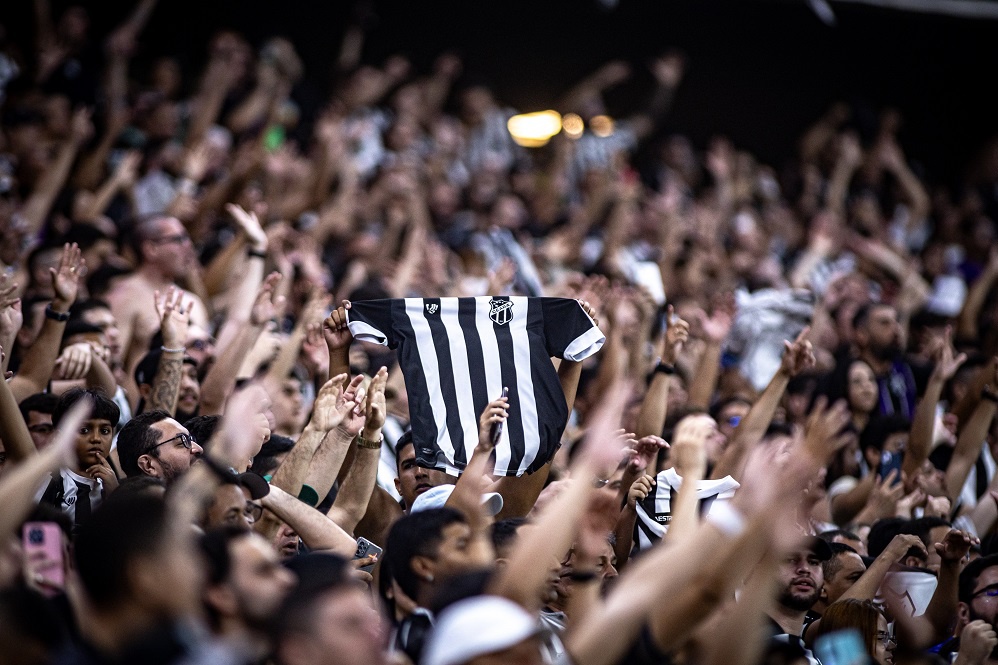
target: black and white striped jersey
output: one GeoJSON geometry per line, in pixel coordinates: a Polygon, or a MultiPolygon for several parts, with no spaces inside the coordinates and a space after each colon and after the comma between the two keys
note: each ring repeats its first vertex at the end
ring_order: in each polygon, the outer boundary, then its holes
{"type": "Polygon", "coordinates": [[[569,299],[485,296],[461,298],[413,298],[354,302],[347,315],[353,338],[396,348],[406,384],[416,457],[420,465],[457,475],[470,458],[478,441],[478,419],[487,404],[501,395],[503,387],[508,387],[509,417],[496,450],[496,475],[519,475],[532,472],[546,464],[557,449],[569,414],[551,356],[578,361],[598,351],[606,339],[577,301],[569,299]]]}
{"type": "MultiPolygon", "coordinates": [[[[637,518],[635,525],[634,542],[638,549],[643,550],[655,545],[667,531],[672,519],[672,506],[683,480],[671,467],[656,475],[656,485],[646,498],[636,505],[637,518]]],[[[725,502],[732,498],[740,484],[730,476],[717,480],[701,480],[697,486],[698,510],[701,516],[707,516],[715,502],[725,502]]]]}

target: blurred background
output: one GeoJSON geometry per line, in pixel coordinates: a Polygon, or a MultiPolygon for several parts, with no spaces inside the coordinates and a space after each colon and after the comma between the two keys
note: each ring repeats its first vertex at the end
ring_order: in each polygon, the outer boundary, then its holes
{"type": "MultiPolygon", "coordinates": [[[[663,131],[685,133],[702,146],[711,135],[722,133],[776,167],[791,157],[800,132],[836,100],[847,101],[860,111],[855,120],[861,133],[873,129],[877,115],[886,107],[897,107],[905,118],[900,137],[910,158],[931,182],[949,182],[959,177],[977,152],[996,133],[995,75],[998,70],[998,17],[998,3],[982,0],[892,0],[895,4],[930,10],[894,9],[855,2],[732,0],[512,0],[476,2],[445,0],[423,2],[379,1],[362,4],[313,0],[169,0],[158,5],[135,62],[139,69],[161,54],[176,55],[187,69],[186,81],[195,82],[210,33],[226,26],[241,31],[256,45],[276,33],[292,39],[305,62],[306,76],[294,92],[306,126],[331,86],[333,61],[347,23],[359,18],[368,29],[363,59],[379,63],[395,52],[411,58],[417,72],[426,71],[436,56],[448,49],[463,57],[465,77],[492,85],[503,102],[523,112],[545,109],[573,83],[608,60],[621,59],[631,63],[634,76],[607,96],[611,112],[624,115],[641,103],[651,79],[645,65],[652,56],[677,47],[688,56],[686,75],[663,131]]],[[[27,0],[7,0],[0,12],[9,40],[28,48],[33,38],[32,3],[27,0]]],[[[83,2],[101,34],[122,20],[134,3],[129,0],[83,2]]],[[[54,13],[67,3],[55,1],[54,13]]]]}

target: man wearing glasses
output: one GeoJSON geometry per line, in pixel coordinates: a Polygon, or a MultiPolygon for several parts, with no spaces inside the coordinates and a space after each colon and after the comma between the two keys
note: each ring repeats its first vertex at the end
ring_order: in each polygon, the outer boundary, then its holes
{"type": "Polygon", "coordinates": [[[998,555],[992,555],[972,560],[960,573],[958,590],[957,623],[954,637],[938,646],[935,650],[948,661],[969,665],[998,663],[998,637],[995,630],[996,619],[998,615],[998,555]]]}
{"type": "Polygon", "coordinates": [[[136,416],[123,427],[118,436],[118,453],[122,469],[129,477],[143,475],[159,478],[169,484],[188,470],[196,459],[203,453],[203,449],[183,426],[164,411],[154,410],[136,416]]]}

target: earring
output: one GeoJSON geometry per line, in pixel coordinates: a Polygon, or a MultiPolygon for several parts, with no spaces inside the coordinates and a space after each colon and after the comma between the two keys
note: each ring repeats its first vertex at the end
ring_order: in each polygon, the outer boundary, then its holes
{"type": "Polygon", "coordinates": [[[434,580],[434,576],[431,574],[427,574],[426,578],[427,582],[433,582],[434,580]]]}

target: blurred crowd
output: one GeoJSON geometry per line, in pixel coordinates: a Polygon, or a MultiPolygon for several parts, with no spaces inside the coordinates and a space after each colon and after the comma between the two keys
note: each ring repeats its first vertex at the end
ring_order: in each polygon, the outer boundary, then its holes
{"type": "Polygon", "coordinates": [[[555,108],[583,121],[542,148],[520,147],[506,129],[512,110],[448,52],[422,72],[401,55],[367,63],[362,24],[347,26],[333,69],[336,84],[316,114],[295,99],[307,71],[292,42],[277,36],[256,45],[230,29],[214,32],[195,76],[170,54],[135,64],[144,34],[154,30],[157,0],[141,0],[110,34],[95,34],[86,9],[34,0],[34,48],[0,37],[0,506],[0,663],[527,664],[998,663],[998,429],[998,144],[983,146],[958,183],[932,183],[903,150],[903,110],[833,106],[804,131],[786,164],[765,165],[721,135],[701,146],[667,130],[670,105],[683,91],[684,55],[670,50],[646,63],[609,62],[564,91],[555,108]],[[497,395],[478,417],[479,439],[460,477],[418,465],[405,382],[394,350],[352,338],[350,303],[377,299],[487,296],[574,298],[606,337],[600,353],[581,361],[553,358],[569,414],[559,450],[534,474],[495,477],[493,426],[506,420],[510,401],[497,395]],[[648,84],[642,102],[611,119],[604,95],[632,77],[648,84]]]}

